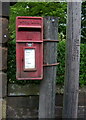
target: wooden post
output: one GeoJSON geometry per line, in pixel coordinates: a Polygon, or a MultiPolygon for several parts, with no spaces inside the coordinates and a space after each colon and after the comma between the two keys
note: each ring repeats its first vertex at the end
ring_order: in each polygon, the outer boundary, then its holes
{"type": "Polygon", "coordinates": [[[57,43],[58,42],[54,41],[58,39],[58,19],[54,17],[45,17],[44,20],[44,39],[48,40],[52,40],[50,41],[45,41],[44,44],[44,66],[45,64],[44,69],[44,77],[42,81],[41,82],[40,89],[39,104],[39,118],[54,118],[55,116],[55,88],[56,72],[56,66],[52,65],[49,64],[52,64],[57,63],[57,43]]]}
{"type": "Polygon", "coordinates": [[[68,4],[68,8],[67,15],[68,13],[67,30],[67,35],[66,52],[66,65],[65,80],[64,95],[63,112],[63,118],[77,118],[78,102],[79,85],[79,72],[80,56],[80,37],[81,21],[81,2],[69,2],[68,4]]]}

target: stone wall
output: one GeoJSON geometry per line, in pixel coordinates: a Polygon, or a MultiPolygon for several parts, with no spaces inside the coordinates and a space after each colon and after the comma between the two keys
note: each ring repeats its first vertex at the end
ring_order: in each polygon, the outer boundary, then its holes
{"type": "MultiPolygon", "coordinates": [[[[10,84],[8,85],[8,89],[7,106],[7,118],[38,118],[38,114],[39,102],[39,85],[30,84],[28,85],[20,85],[14,84],[10,84]]],[[[56,91],[55,108],[55,117],[57,118],[61,118],[62,116],[63,99],[63,95],[64,89],[60,86],[56,86],[56,91]]],[[[78,112],[78,118],[86,118],[86,88],[84,87],[85,88],[80,88],[79,91],[79,95],[78,112]]]]}
{"type": "MultiPolygon", "coordinates": [[[[7,99],[7,104],[8,102],[7,107],[7,118],[15,118],[13,119],[18,118],[38,118],[38,114],[39,102],[39,97],[38,95],[34,95],[32,96],[9,96],[7,99]]],[[[55,111],[55,117],[58,118],[62,118],[62,111],[63,95],[61,94],[57,94],[56,96],[55,111]]],[[[84,118],[82,119],[86,118],[86,105],[85,107],[84,103],[86,100],[86,99],[83,99],[85,98],[81,96],[84,94],[80,94],[79,96],[79,100],[78,113],[78,118],[84,118]]]]}
{"type": "Polygon", "coordinates": [[[7,76],[6,72],[7,70],[7,49],[8,35],[8,28],[9,14],[9,2],[0,2],[0,119],[5,118],[6,118],[6,105],[7,91],[7,76]]]}

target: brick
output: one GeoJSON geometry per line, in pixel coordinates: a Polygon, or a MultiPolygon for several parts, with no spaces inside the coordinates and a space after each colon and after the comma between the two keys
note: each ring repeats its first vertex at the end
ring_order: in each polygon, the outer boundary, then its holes
{"type": "Polygon", "coordinates": [[[0,98],[3,98],[7,96],[7,74],[2,72],[0,72],[0,98]]]}
{"type": "Polygon", "coordinates": [[[0,99],[0,120],[2,120],[2,99],[0,99]]]}
{"type": "Polygon", "coordinates": [[[2,49],[1,48],[3,47],[0,47],[0,70],[2,70],[2,49]]]}
{"type": "Polygon", "coordinates": [[[0,47],[0,70],[4,70],[3,71],[7,69],[7,48],[3,47],[0,47]]]}
{"type": "Polygon", "coordinates": [[[0,99],[0,120],[2,120],[6,119],[6,99],[0,99]]]}
{"type": "Polygon", "coordinates": [[[2,104],[2,116],[3,120],[6,120],[6,106],[7,104],[6,99],[3,99],[2,104]]]}
{"type": "Polygon", "coordinates": [[[1,30],[0,35],[0,43],[3,44],[1,43],[6,43],[7,42],[9,37],[8,26],[8,19],[4,18],[0,18],[0,24],[1,28],[0,32],[1,30]]]}
{"type": "Polygon", "coordinates": [[[0,43],[2,43],[2,19],[0,17],[0,43]]]}

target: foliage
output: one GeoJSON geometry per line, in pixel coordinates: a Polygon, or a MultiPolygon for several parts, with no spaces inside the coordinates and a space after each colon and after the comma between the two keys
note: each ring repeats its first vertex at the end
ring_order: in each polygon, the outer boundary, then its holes
{"type": "MultiPolygon", "coordinates": [[[[56,83],[62,85],[63,85],[64,81],[65,69],[65,40],[61,41],[60,41],[58,45],[58,59],[57,59],[60,64],[58,65],[57,70],[57,76],[56,83]]],[[[80,78],[79,82],[80,86],[82,86],[86,85],[86,51],[85,53],[86,49],[86,45],[85,44],[81,44],[80,49],[81,49],[80,56],[80,78]]]]}
{"type": "Polygon", "coordinates": [[[57,68],[57,78],[56,82],[59,84],[62,84],[63,86],[64,78],[65,64],[65,40],[61,41],[60,41],[58,45],[58,53],[57,51],[58,55],[56,56],[58,56],[57,60],[59,63],[58,67],[57,68]]]}
{"type": "Polygon", "coordinates": [[[81,86],[86,85],[86,44],[81,44],[81,48],[80,57],[81,57],[80,60],[80,84],[81,86]]]}
{"type": "Polygon", "coordinates": [[[8,52],[8,61],[7,62],[8,66],[7,69],[8,67],[7,72],[7,77],[10,83],[14,83],[16,78],[16,74],[15,76],[16,72],[16,52],[15,47],[16,49],[15,45],[15,41],[14,40],[10,42],[8,42],[8,49],[9,47],[8,52]]]}

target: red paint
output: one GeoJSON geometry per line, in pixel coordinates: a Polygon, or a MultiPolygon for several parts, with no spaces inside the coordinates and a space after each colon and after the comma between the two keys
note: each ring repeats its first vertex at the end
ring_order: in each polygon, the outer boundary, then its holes
{"type": "Polygon", "coordinates": [[[16,76],[17,80],[41,80],[43,77],[43,18],[41,17],[31,17],[21,16],[16,18],[16,76]],[[35,68],[30,68],[26,69],[25,66],[25,54],[24,56],[25,52],[24,54],[25,49],[32,50],[36,51],[35,52],[35,68]],[[31,46],[30,44],[31,42],[31,46]],[[29,47],[28,45],[29,43],[29,47]]]}

